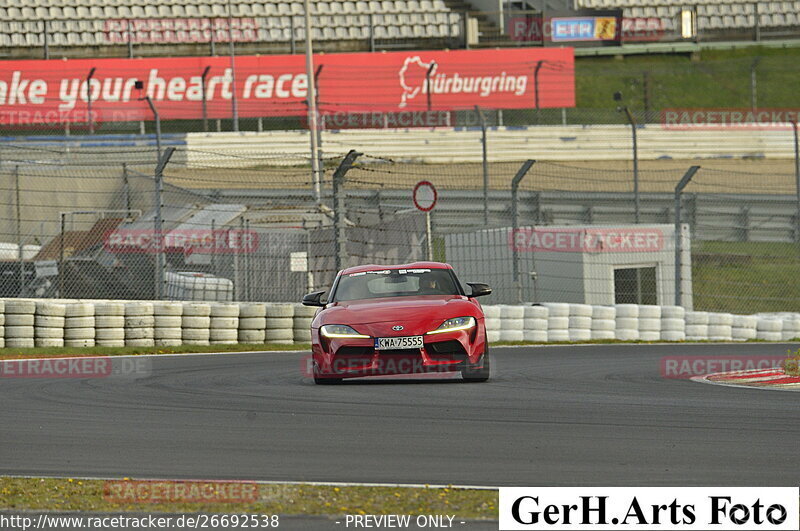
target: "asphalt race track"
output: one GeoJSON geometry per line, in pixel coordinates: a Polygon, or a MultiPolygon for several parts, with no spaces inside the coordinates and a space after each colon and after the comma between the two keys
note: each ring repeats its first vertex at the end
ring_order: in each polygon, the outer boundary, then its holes
{"type": "Polygon", "coordinates": [[[660,377],[660,359],[667,355],[704,355],[785,354],[789,344],[754,344],[556,346],[543,348],[494,348],[494,378],[485,384],[467,384],[460,381],[352,381],[339,386],[316,386],[300,373],[302,353],[270,353],[152,357],[152,376],[138,379],[115,378],[73,379],[0,378],[0,474],[97,477],[181,478],[496,485],[793,485],[798,481],[794,466],[800,434],[796,393],[723,387],[660,377]]]}

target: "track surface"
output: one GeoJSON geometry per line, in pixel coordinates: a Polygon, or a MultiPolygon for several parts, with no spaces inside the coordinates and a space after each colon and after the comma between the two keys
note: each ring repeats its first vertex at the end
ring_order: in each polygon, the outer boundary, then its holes
{"type": "Polygon", "coordinates": [[[705,385],[685,380],[661,379],[658,361],[668,355],[785,354],[788,344],[708,345],[617,345],[494,349],[494,376],[490,383],[353,381],[340,386],[316,386],[300,374],[302,353],[154,357],[152,376],[141,379],[0,379],[0,474],[332,481],[491,485],[796,485],[795,461],[800,438],[796,394],[705,385]]]}

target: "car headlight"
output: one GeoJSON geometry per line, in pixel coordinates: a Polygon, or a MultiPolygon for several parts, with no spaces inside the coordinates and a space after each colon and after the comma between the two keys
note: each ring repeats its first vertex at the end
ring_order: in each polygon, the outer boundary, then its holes
{"type": "Polygon", "coordinates": [[[332,325],[325,325],[320,328],[321,335],[328,338],[350,338],[369,339],[370,336],[361,334],[349,326],[334,324],[332,325]]]}
{"type": "Polygon", "coordinates": [[[449,319],[443,322],[437,329],[427,332],[427,334],[433,334],[464,330],[474,327],[476,324],[475,318],[471,316],[466,316],[464,317],[458,317],[449,319]]]}

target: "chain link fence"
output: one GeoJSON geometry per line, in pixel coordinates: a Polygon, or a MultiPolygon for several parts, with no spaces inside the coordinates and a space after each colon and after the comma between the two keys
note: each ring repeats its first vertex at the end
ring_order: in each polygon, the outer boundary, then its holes
{"type": "MultiPolygon", "coordinates": [[[[675,238],[675,187],[691,165],[701,166],[680,196],[681,218],[688,231],[683,246],[684,285],[678,290],[695,309],[741,313],[794,310],[800,298],[793,280],[800,268],[800,220],[794,159],[773,157],[639,160],[635,170],[628,151],[608,150],[603,138],[591,140],[595,149],[609,151],[609,160],[548,160],[546,151],[528,148],[535,162],[513,188],[512,181],[525,161],[524,152],[502,153],[514,139],[500,142],[501,129],[487,128],[486,161],[482,160],[480,142],[474,144],[472,162],[426,158],[424,146],[410,155],[375,151],[379,143],[345,137],[324,142],[318,201],[307,155],[307,134],[296,134],[297,151],[271,150],[269,138],[254,137],[248,145],[216,145],[214,134],[197,146],[182,135],[164,134],[158,146],[175,150],[164,169],[161,193],[155,173],[158,151],[153,136],[6,137],[0,147],[0,184],[5,195],[0,218],[2,296],[139,299],[156,297],[215,300],[296,301],[304,292],[329,287],[338,268],[363,263],[400,263],[430,258],[452,262],[464,280],[487,281],[497,287],[489,303],[553,300],[673,304],[675,238]],[[659,255],[639,251],[614,266],[614,256],[586,243],[590,235],[613,245],[605,229],[633,230],[638,217],[640,237],[649,238],[648,230],[660,230],[659,255]],[[421,180],[431,181],[439,190],[438,203],[430,215],[431,233],[429,245],[425,214],[413,208],[411,188],[421,180]],[[541,245],[518,245],[514,239],[523,232],[530,239],[579,231],[583,242],[575,248],[548,249],[541,245]],[[348,149],[362,151],[334,190],[334,177],[348,149]],[[611,280],[590,270],[589,260],[605,260],[615,273],[611,280]],[[162,232],[156,231],[160,203],[162,232]]],[[[437,133],[431,130],[427,143],[433,151],[437,133]]]]}

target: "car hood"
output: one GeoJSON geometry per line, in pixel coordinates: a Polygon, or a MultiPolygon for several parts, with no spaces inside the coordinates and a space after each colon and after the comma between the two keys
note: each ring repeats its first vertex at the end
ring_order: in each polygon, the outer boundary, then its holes
{"type": "Polygon", "coordinates": [[[319,316],[318,325],[331,324],[343,324],[351,326],[360,326],[359,331],[375,336],[380,335],[389,335],[394,336],[422,334],[437,327],[446,319],[463,316],[483,317],[477,303],[463,296],[437,296],[383,298],[341,302],[328,307],[319,316]],[[403,326],[403,331],[394,331],[392,326],[403,326]]]}

